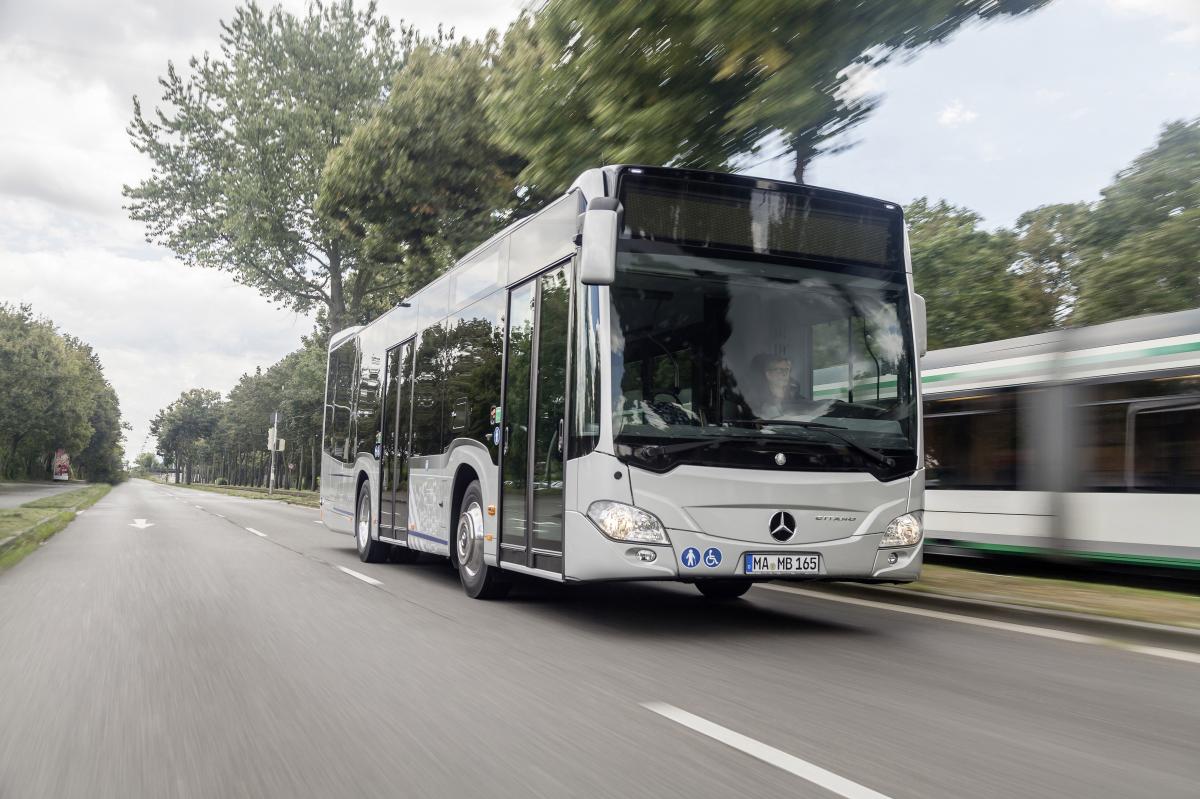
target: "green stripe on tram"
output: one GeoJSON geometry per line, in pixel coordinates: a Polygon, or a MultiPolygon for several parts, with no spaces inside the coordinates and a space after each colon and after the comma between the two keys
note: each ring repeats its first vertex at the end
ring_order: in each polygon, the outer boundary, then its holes
{"type": "Polygon", "coordinates": [[[1136,555],[1105,552],[1061,550],[1042,547],[971,542],[949,539],[955,547],[975,550],[997,554],[1013,554],[1043,556],[1061,555],[1099,561],[1129,564],[1191,569],[1200,569],[1200,559],[1177,558],[1149,555],[1136,555]]]}
{"type": "MultiPolygon", "coordinates": [[[[1130,351],[1070,357],[1065,359],[1064,366],[1068,367],[1118,360],[1167,356],[1200,351],[1200,340],[1130,351]]],[[[929,384],[957,379],[970,376],[977,378],[988,376],[998,376],[1011,373],[1020,373],[1028,368],[1029,364],[1020,364],[965,371],[959,371],[922,375],[922,384],[929,384]]]]}

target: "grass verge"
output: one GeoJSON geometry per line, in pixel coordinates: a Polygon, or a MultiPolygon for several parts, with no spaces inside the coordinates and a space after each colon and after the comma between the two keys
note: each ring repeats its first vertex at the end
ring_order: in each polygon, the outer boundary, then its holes
{"type": "Polygon", "coordinates": [[[77,512],[92,505],[108,493],[112,487],[106,484],[99,484],[42,498],[12,509],[0,509],[0,572],[14,565],[52,536],[67,526],[75,517],[77,512]]]}
{"type": "Polygon", "coordinates": [[[205,484],[176,484],[172,483],[168,486],[187,488],[195,490],[247,498],[266,499],[313,508],[319,507],[319,492],[314,492],[276,490],[275,495],[269,495],[265,489],[230,486],[217,486],[205,484]]]}
{"type": "Polygon", "coordinates": [[[1122,619],[1200,629],[1200,596],[1144,588],[1023,575],[1008,575],[926,563],[919,581],[899,587],[904,590],[1122,619]]]}

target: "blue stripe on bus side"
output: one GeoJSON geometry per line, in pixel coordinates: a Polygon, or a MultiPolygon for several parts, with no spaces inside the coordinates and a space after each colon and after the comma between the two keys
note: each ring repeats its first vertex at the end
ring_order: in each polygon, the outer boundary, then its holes
{"type": "Polygon", "coordinates": [[[448,545],[448,540],[443,539],[427,534],[416,531],[409,530],[406,535],[414,536],[444,545],[448,545]]]}
{"type": "Polygon", "coordinates": [[[354,513],[340,509],[334,506],[330,506],[330,510],[339,514],[349,517],[353,517],[354,513]]]}

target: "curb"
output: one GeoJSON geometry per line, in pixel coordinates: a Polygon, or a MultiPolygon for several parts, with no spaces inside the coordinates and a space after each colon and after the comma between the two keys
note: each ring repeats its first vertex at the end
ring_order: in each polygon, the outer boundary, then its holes
{"type": "Polygon", "coordinates": [[[820,583],[805,587],[834,594],[895,604],[1042,627],[1050,627],[1127,641],[1157,645],[1166,645],[1200,651],[1200,629],[1198,629],[1005,603],[962,596],[919,592],[894,587],[841,583],[820,583]]]}
{"type": "Polygon", "coordinates": [[[3,554],[24,544],[27,537],[29,537],[40,527],[56,518],[60,513],[71,513],[73,518],[79,512],[73,508],[65,508],[57,510],[52,514],[41,519],[30,526],[0,541],[0,554],[3,554]]]}

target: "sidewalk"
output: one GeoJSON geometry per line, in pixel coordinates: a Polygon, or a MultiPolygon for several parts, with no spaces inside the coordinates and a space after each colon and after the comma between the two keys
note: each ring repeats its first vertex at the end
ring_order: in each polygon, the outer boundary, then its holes
{"type": "Polygon", "coordinates": [[[56,482],[48,480],[44,481],[14,482],[0,482],[0,508],[14,508],[43,497],[51,496],[87,486],[87,482],[56,482]]]}

